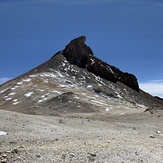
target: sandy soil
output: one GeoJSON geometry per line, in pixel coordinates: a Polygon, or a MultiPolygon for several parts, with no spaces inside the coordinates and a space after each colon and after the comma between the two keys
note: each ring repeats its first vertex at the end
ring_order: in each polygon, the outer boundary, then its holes
{"type": "Polygon", "coordinates": [[[5,131],[8,135],[0,135],[0,161],[3,163],[7,162],[16,163],[23,163],[21,162],[30,163],[72,163],[87,163],[89,162],[104,163],[163,163],[163,112],[157,112],[153,114],[147,113],[137,113],[120,115],[104,114],[69,114],[58,116],[59,117],[49,116],[29,115],[8,111],[0,110],[0,131],[5,131]]]}

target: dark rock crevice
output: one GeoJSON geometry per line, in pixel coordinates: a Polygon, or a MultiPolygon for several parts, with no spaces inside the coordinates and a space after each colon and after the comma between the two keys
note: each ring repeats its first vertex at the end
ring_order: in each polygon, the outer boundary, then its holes
{"type": "Polygon", "coordinates": [[[90,47],[85,44],[86,37],[85,36],[81,36],[73,40],[67,45],[63,51],[63,54],[70,63],[76,65],[81,68],[85,68],[90,72],[91,72],[100,77],[115,83],[118,81],[119,81],[133,89],[139,92],[139,86],[137,80],[137,79],[133,74],[125,73],[121,71],[117,68],[106,63],[94,56],[93,52],[90,47]]]}

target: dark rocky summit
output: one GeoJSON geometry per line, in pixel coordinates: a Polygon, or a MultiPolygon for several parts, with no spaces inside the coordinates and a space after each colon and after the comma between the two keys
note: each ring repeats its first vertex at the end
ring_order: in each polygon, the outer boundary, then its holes
{"type": "Polygon", "coordinates": [[[93,52],[92,51],[85,43],[86,38],[85,36],[81,36],[71,41],[66,47],[63,52],[63,54],[71,64],[74,64],[81,68],[86,68],[87,65],[89,60],[90,56],[93,56],[93,52]]]}
{"type": "Polygon", "coordinates": [[[63,54],[71,64],[74,64],[81,68],[85,68],[90,72],[91,72],[100,77],[113,82],[115,83],[118,81],[119,81],[133,89],[139,92],[139,86],[137,80],[137,79],[134,75],[127,73],[125,73],[121,71],[117,68],[106,63],[95,57],[90,47],[85,44],[86,37],[85,36],[81,36],[71,41],[66,47],[63,51],[63,54]]]}

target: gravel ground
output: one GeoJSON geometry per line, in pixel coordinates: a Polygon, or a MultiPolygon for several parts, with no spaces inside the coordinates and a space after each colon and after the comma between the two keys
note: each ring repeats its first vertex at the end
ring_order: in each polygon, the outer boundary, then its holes
{"type": "Polygon", "coordinates": [[[104,114],[98,115],[100,114],[67,114],[56,117],[50,116],[28,115],[9,111],[0,110],[0,132],[0,144],[0,159],[1,163],[23,163],[21,162],[30,163],[72,163],[90,163],[88,162],[102,163],[163,163],[163,112],[157,112],[153,114],[147,113],[137,113],[121,115],[104,114]]]}

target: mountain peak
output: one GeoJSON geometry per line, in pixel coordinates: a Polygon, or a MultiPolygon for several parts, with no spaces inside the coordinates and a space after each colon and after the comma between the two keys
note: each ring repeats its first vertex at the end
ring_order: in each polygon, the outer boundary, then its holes
{"type": "Polygon", "coordinates": [[[117,68],[106,63],[94,56],[93,52],[91,48],[85,44],[86,37],[85,36],[81,36],[79,37],[74,39],[67,45],[63,51],[63,54],[70,63],[76,65],[81,68],[87,68],[88,71],[94,73],[94,74],[103,78],[107,80],[111,81],[115,83],[118,81],[119,81],[133,89],[139,92],[139,86],[137,80],[137,79],[133,74],[125,73],[121,71],[117,68]]]}
{"type": "Polygon", "coordinates": [[[35,114],[53,115],[65,113],[86,112],[96,112],[101,113],[110,111],[111,112],[117,112],[121,114],[128,111],[132,107],[131,111],[136,112],[147,109],[151,109],[156,103],[162,110],[162,100],[153,97],[140,89],[136,77],[132,74],[126,73],[94,56],[93,52],[90,47],[85,44],[86,38],[85,36],[81,36],[74,39],[62,50],[58,52],[47,61],[33,69],[18,77],[7,82],[0,86],[0,108],[4,109],[17,111],[22,113],[35,114]],[[141,109],[137,110],[137,107],[141,109]]]}
{"type": "Polygon", "coordinates": [[[93,53],[90,47],[88,47],[85,43],[86,38],[85,36],[81,36],[77,38],[76,38],[71,41],[70,42],[65,48],[63,51],[63,54],[71,64],[74,64],[81,68],[86,68],[86,66],[88,62],[89,56],[92,55],[93,55],[93,53]]]}

